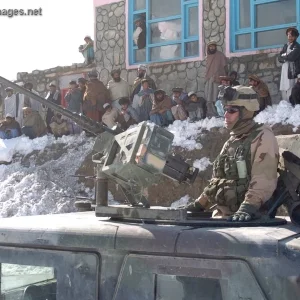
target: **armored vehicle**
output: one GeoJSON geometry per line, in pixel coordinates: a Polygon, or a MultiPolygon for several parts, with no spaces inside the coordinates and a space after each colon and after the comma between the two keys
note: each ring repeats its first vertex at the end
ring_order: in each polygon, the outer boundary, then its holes
{"type": "MultiPolygon", "coordinates": [[[[270,204],[268,213],[264,218],[246,223],[231,223],[224,219],[212,219],[210,213],[190,214],[183,210],[155,207],[150,207],[144,189],[162,176],[167,176],[179,182],[193,182],[198,171],[190,167],[180,158],[170,154],[172,135],[163,129],[144,123],[125,132],[105,131],[102,125],[48,103],[50,107],[73,119],[86,129],[97,134],[94,151],[96,193],[95,199],[86,202],[93,211],[67,214],[11,218],[1,220],[0,227],[1,299],[78,300],[200,300],[265,300],[300,299],[300,247],[299,180],[299,158],[287,151],[282,156],[292,171],[285,169],[280,171],[281,185],[270,204]],[[107,200],[107,180],[112,180],[120,185],[129,204],[109,207],[107,200]],[[276,210],[284,202],[289,210],[290,218],[275,218],[276,210]]],[[[1,78],[0,82],[9,85],[47,105],[45,100],[1,78]]]]}

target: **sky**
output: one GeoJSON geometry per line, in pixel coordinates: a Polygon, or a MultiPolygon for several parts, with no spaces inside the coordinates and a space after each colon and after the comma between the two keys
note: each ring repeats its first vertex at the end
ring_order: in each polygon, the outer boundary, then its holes
{"type": "Polygon", "coordinates": [[[59,66],[67,66],[73,63],[82,63],[84,60],[82,54],[78,52],[79,45],[84,44],[84,36],[89,35],[94,39],[94,19],[93,0],[1,0],[0,3],[0,67],[0,76],[4,77],[10,80],[16,80],[18,72],[31,72],[34,70],[42,70],[59,66]],[[27,9],[37,9],[41,15],[33,16],[15,16],[9,17],[3,15],[3,9],[24,9],[27,13],[27,9]]]}

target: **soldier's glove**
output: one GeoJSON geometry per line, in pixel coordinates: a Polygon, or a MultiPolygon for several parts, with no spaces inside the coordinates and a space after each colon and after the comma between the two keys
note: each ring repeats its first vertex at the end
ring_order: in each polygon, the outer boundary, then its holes
{"type": "Polygon", "coordinates": [[[205,208],[197,201],[193,201],[195,202],[192,202],[188,204],[184,207],[187,211],[194,212],[201,212],[205,211],[205,208]]]}
{"type": "Polygon", "coordinates": [[[228,221],[237,222],[247,222],[256,219],[260,217],[260,215],[256,207],[253,206],[249,204],[243,203],[242,203],[238,211],[231,216],[229,217],[228,221]]]}

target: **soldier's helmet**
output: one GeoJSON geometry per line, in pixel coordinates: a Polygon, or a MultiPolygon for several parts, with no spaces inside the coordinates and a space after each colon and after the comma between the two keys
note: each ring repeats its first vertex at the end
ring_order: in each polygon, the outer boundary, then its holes
{"type": "Polygon", "coordinates": [[[228,87],[225,89],[222,101],[223,105],[239,106],[244,107],[249,111],[250,111],[254,112],[259,110],[259,107],[258,94],[250,87],[240,85],[238,86],[232,87],[228,87]]]}

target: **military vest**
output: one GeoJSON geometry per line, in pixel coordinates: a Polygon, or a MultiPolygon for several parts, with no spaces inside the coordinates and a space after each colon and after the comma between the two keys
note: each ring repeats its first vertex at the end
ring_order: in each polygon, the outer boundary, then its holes
{"type": "Polygon", "coordinates": [[[240,205],[243,201],[248,188],[251,177],[252,162],[251,161],[251,145],[254,140],[262,130],[260,125],[256,125],[251,131],[249,135],[242,139],[230,138],[225,144],[221,152],[213,163],[213,177],[208,186],[204,189],[204,193],[208,196],[209,200],[212,204],[216,204],[228,207],[233,212],[237,211],[240,205]],[[245,178],[240,179],[238,172],[237,161],[242,156],[246,163],[247,170],[247,174],[245,178]]]}

